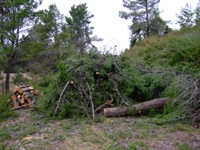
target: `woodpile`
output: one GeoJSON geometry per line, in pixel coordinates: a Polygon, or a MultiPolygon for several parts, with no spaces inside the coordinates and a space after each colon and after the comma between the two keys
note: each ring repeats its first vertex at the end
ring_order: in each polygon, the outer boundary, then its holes
{"type": "Polygon", "coordinates": [[[36,101],[37,97],[41,97],[43,95],[38,93],[40,92],[38,90],[34,90],[32,86],[26,85],[23,84],[23,83],[19,83],[21,84],[13,90],[13,94],[11,95],[11,99],[10,99],[7,101],[13,103],[13,109],[15,110],[27,107],[30,108],[32,108],[34,105],[36,101]]]}

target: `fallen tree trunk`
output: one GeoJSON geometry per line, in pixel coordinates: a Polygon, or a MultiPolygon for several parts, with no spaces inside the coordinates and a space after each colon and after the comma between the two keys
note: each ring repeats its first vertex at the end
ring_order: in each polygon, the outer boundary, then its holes
{"type": "Polygon", "coordinates": [[[139,114],[143,112],[145,112],[151,109],[152,108],[160,108],[167,104],[167,103],[169,99],[170,98],[158,98],[160,99],[156,99],[149,101],[141,103],[131,106],[127,107],[129,106],[122,107],[110,108],[105,108],[104,110],[104,114],[106,117],[121,116],[134,115],[139,114]]]}

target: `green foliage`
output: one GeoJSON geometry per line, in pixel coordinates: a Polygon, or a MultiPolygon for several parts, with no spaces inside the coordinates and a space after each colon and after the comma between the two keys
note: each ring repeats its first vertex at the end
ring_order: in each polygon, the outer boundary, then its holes
{"type": "Polygon", "coordinates": [[[161,66],[167,68],[169,69],[167,70],[174,70],[178,72],[183,71],[190,73],[193,72],[198,72],[200,63],[199,59],[200,57],[200,29],[198,26],[188,29],[184,29],[180,31],[173,31],[164,36],[161,37],[153,36],[149,38],[145,39],[138,43],[133,46],[129,51],[125,51],[124,55],[129,56],[140,62],[146,63],[152,67],[157,66],[161,66]]]}
{"type": "Polygon", "coordinates": [[[76,54],[72,55],[68,58],[57,62],[58,73],[54,74],[55,75],[50,74],[43,76],[43,80],[38,84],[46,96],[42,99],[36,107],[41,111],[47,110],[47,112],[50,116],[54,116],[55,111],[55,107],[59,105],[59,109],[56,113],[59,118],[68,118],[85,116],[90,117],[92,113],[91,106],[91,101],[90,96],[92,97],[92,101],[94,105],[94,109],[100,106],[112,98],[113,98],[115,106],[123,106],[125,102],[131,105],[137,103],[150,100],[156,98],[160,98],[165,89],[169,84],[173,76],[174,75],[166,72],[159,74],[155,73],[147,74],[137,69],[137,65],[129,65],[132,64],[137,64],[134,60],[124,56],[115,56],[108,53],[104,54],[100,54],[95,51],[90,51],[89,53],[84,55],[76,54]],[[68,81],[73,81],[75,87],[68,86],[62,96],[60,104],[58,101],[60,97],[61,92],[68,81]],[[97,71],[99,73],[99,77],[97,80],[94,76],[97,71]]]}
{"type": "Polygon", "coordinates": [[[149,117],[155,117],[156,113],[155,115],[155,108],[151,108],[149,112],[149,117]]]}
{"type": "Polygon", "coordinates": [[[11,117],[16,117],[18,116],[14,110],[12,109],[10,108],[12,108],[8,102],[7,103],[8,98],[9,100],[10,98],[11,93],[6,93],[8,94],[1,95],[0,98],[0,104],[1,102],[0,109],[0,122],[1,122],[11,117]]]}
{"type": "Polygon", "coordinates": [[[179,20],[177,22],[181,27],[185,28],[189,28],[193,26],[193,20],[194,12],[192,10],[191,5],[190,7],[188,3],[187,3],[184,8],[181,8],[180,15],[177,15],[177,16],[179,20]]]}
{"type": "Polygon", "coordinates": [[[89,12],[88,12],[86,3],[84,4],[74,5],[72,6],[70,11],[69,12],[71,16],[65,18],[67,23],[66,25],[68,28],[70,38],[69,39],[70,41],[76,49],[77,50],[81,53],[85,52],[88,48],[88,46],[90,46],[93,44],[90,42],[101,40],[96,38],[98,37],[91,37],[94,27],[91,27],[89,26],[91,22],[90,19],[94,17],[94,15],[89,12]]]}

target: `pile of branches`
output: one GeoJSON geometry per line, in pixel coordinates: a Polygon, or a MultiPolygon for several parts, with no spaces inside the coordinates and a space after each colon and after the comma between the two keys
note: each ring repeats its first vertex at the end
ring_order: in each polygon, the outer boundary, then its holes
{"type": "Polygon", "coordinates": [[[101,54],[98,52],[94,53],[90,53],[84,56],[78,55],[74,55],[56,64],[59,70],[58,75],[53,78],[54,82],[48,82],[53,80],[47,80],[47,82],[42,84],[44,87],[44,92],[46,100],[41,101],[40,106],[37,107],[46,107],[42,110],[49,110],[49,115],[52,116],[68,117],[68,118],[76,116],[81,117],[86,117],[94,119],[96,114],[102,111],[103,108],[117,106],[130,106],[130,105],[146,101],[151,100],[155,98],[160,98],[162,93],[167,85],[170,81],[171,77],[166,78],[165,72],[161,73],[153,72],[149,75],[149,73],[145,73],[136,67],[135,66],[128,57],[112,55],[108,53],[104,54],[101,54]],[[53,92],[52,89],[56,89],[53,92]]]}

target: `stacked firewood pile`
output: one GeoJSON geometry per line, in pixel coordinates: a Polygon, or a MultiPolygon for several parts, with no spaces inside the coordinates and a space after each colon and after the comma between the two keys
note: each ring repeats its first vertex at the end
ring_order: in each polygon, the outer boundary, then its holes
{"type": "Polygon", "coordinates": [[[15,110],[28,107],[28,108],[32,108],[36,101],[37,97],[41,97],[43,95],[38,93],[40,92],[38,90],[34,90],[32,86],[26,85],[22,84],[24,83],[19,83],[21,84],[13,90],[14,94],[11,95],[11,99],[8,100],[8,102],[13,103],[13,109],[15,110]]]}

